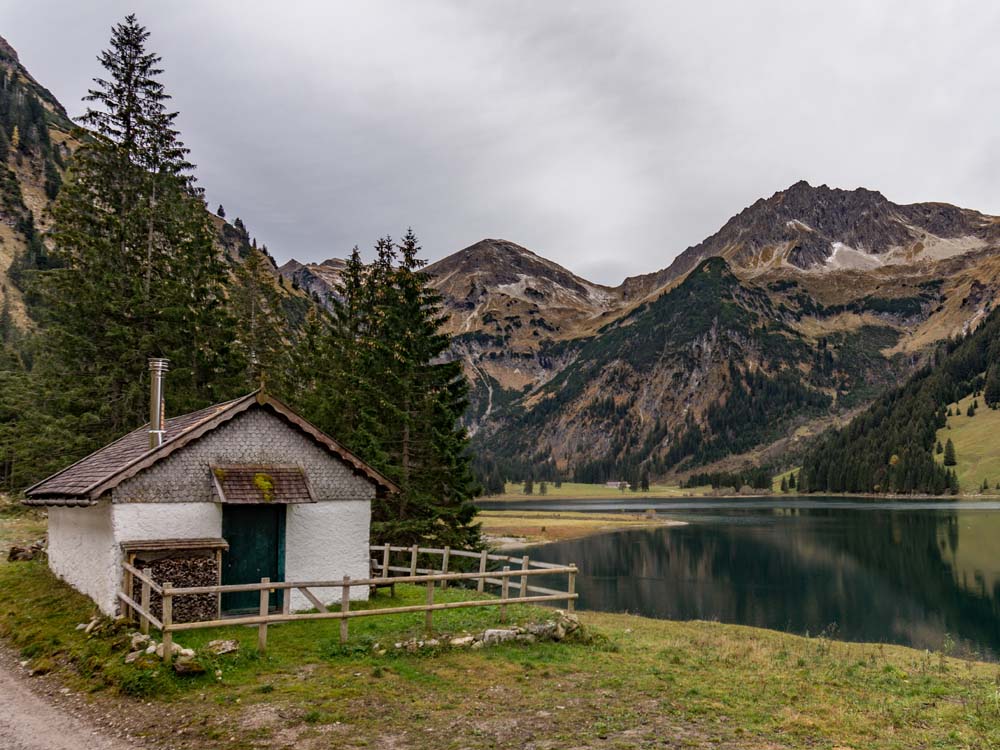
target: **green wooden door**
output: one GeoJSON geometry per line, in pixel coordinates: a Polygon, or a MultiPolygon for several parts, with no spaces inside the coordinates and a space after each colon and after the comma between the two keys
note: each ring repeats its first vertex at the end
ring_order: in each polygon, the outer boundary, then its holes
{"type": "MultiPolygon", "coordinates": [[[[269,577],[271,581],[284,581],[285,505],[255,505],[223,505],[222,537],[229,543],[229,550],[223,556],[222,584],[258,583],[262,577],[269,577]]],[[[227,613],[259,612],[259,591],[225,593],[222,598],[222,610],[227,613]]],[[[279,607],[279,591],[270,595],[270,608],[279,607]]]]}

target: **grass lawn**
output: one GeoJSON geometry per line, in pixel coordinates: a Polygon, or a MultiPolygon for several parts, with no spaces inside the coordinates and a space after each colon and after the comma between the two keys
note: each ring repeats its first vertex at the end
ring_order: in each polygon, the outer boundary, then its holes
{"type": "MultiPolygon", "coordinates": [[[[255,652],[256,629],[240,627],[177,634],[182,645],[196,647],[213,637],[235,637],[243,644],[239,656],[210,660],[206,675],[182,678],[160,667],[142,670],[123,664],[125,633],[86,636],[73,628],[92,614],[93,604],[53,578],[42,562],[0,564],[0,637],[33,666],[52,672],[45,678],[87,693],[98,706],[130,721],[131,731],[153,746],[175,748],[567,748],[711,747],[768,748],[994,748],[1000,745],[1000,667],[898,647],[845,643],[709,622],[669,622],[617,614],[581,613],[589,638],[573,643],[505,644],[476,651],[452,650],[376,655],[371,648],[423,633],[420,613],[353,620],[348,646],[340,646],[336,620],[271,625],[266,656],[255,652]]],[[[450,610],[434,614],[437,632],[453,634],[497,624],[496,610],[450,610]]],[[[512,607],[512,621],[547,617],[548,610],[512,607]]],[[[421,602],[423,590],[400,586],[396,602],[421,602]]],[[[392,603],[383,591],[374,606],[392,603]]],[[[437,598],[467,595],[451,589],[437,598]]]]}
{"type": "Polygon", "coordinates": [[[786,493],[781,493],[781,482],[783,478],[787,482],[793,473],[798,481],[799,477],[799,473],[802,467],[795,467],[780,474],[775,475],[772,480],[772,492],[779,495],[785,494],[789,494],[793,495],[797,494],[797,489],[793,489],[786,493]]]}
{"type": "Polygon", "coordinates": [[[711,486],[681,489],[678,485],[652,484],[649,491],[632,491],[628,489],[623,490],[601,484],[563,482],[559,488],[552,483],[547,483],[545,495],[541,493],[540,482],[535,482],[533,494],[527,495],[523,493],[524,483],[507,482],[504,495],[485,498],[491,500],[547,500],[570,499],[618,499],[632,501],[648,498],[657,499],[711,495],[711,486]]]}
{"type": "MultiPolygon", "coordinates": [[[[937,438],[943,445],[950,438],[955,445],[957,464],[956,469],[962,494],[975,494],[979,492],[984,480],[988,481],[990,488],[987,494],[1000,494],[996,487],[1000,480],[1000,410],[990,410],[982,399],[978,397],[979,407],[972,418],[965,415],[974,399],[971,395],[950,406],[954,415],[948,418],[946,427],[938,431],[937,438]]],[[[943,455],[936,455],[938,461],[943,462],[943,455]]]]}

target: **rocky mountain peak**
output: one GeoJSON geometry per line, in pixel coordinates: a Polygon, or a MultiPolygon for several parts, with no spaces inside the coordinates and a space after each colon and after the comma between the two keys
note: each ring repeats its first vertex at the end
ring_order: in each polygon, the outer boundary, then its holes
{"type": "Polygon", "coordinates": [[[501,239],[484,239],[427,267],[426,271],[436,278],[435,285],[442,289],[451,285],[452,281],[462,278],[461,284],[468,288],[471,280],[472,286],[481,289],[507,288],[512,291],[520,285],[532,289],[538,294],[544,294],[546,287],[556,287],[565,292],[583,299],[599,300],[612,297],[610,289],[589,282],[556,263],[546,259],[515,243],[501,239]]]}
{"type": "Polygon", "coordinates": [[[21,63],[15,49],[0,35],[0,68],[4,68],[15,77],[23,80],[41,100],[44,106],[56,116],[56,122],[62,130],[68,130],[73,126],[63,106],[50,91],[36,81],[21,63]]]}
{"type": "Polygon", "coordinates": [[[786,189],[760,199],[733,216],[718,232],[680,254],[669,267],[654,273],[627,279],[621,288],[627,300],[649,294],[687,274],[704,258],[718,256],[726,258],[740,276],[750,276],[776,269],[813,272],[874,269],[886,265],[915,264],[940,260],[995,245],[1000,241],[1000,228],[995,218],[944,203],[895,204],[879,192],[862,188],[847,190],[822,185],[814,186],[802,179],[786,189]]]}
{"type": "Polygon", "coordinates": [[[8,60],[19,65],[19,59],[16,50],[0,35],[0,60],[8,60]]]}

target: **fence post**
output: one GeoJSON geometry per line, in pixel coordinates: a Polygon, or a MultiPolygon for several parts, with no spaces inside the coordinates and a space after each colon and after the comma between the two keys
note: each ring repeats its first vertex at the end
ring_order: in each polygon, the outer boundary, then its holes
{"type": "MultiPolygon", "coordinates": [[[[520,597],[527,597],[528,576],[522,575],[520,579],[520,597]]],[[[527,571],[530,566],[529,556],[525,554],[522,558],[522,570],[527,571]]]]}
{"type": "Polygon", "coordinates": [[[572,569],[568,574],[568,591],[569,597],[567,603],[567,610],[572,613],[575,609],[575,594],[576,572],[575,564],[571,564],[572,569]]]}
{"type": "MultiPolygon", "coordinates": [[[[505,565],[502,572],[501,593],[501,601],[506,602],[509,597],[509,579],[510,567],[505,565]]],[[[506,623],[507,619],[507,608],[505,603],[500,605],[500,619],[502,623],[506,623]]]]}
{"type": "MultiPolygon", "coordinates": [[[[147,580],[142,581],[140,604],[143,612],[139,614],[140,620],[140,632],[144,634],[148,634],[149,628],[149,620],[143,615],[149,613],[150,609],[150,587],[147,580]]],[[[152,574],[151,568],[147,567],[141,570],[146,578],[150,578],[152,574]]]]}
{"type": "MultiPolygon", "coordinates": [[[[132,575],[122,566],[121,593],[133,599],[132,582],[132,575]]],[[[132,607],[123,601],[120,603],[122,614],[127,621],[132,621],[134,615],[132,607]]]]}
{"type": "MultiPolygon", "coordinates": [[[[450,546],[445,545],[443,554],[442,571],[441,569],[442,574],[447,574],[448,572],[450,553],[450,546]]],[[[447,589],[448,580],[443,580],[441,584],[442,590],[447,589]]]]}
{"type": "Polygon", "coordinates": [[[350,606],[350,576],[344,576],[343,580],[341,602],[340,639],[342,644],[348,642],[348,621],[347,616],[350,606]]]}
{"type": "MultiPolygon", "coordinates": [[[[434,581],[430,579],[427,583],[426,602],[429,608],[434,602],[434,581]]],[[[427,631],[432,631],[432,626],[433,612],[431,609],[427,609],[425,615],[425,627],[427,631]]]]}
{"type": "Polygon", "coordinates": [[[417,566],[418,552],[419,550],[418,545],[414,544],[411,551],[411,563],[410,576],[416,576],[417,572],[417,566]]]}
{"type": "MultiPolygon", "coordinates": [[[[216,552],[216,584],[220,586],[222,585],[222,550],[218,549],[216,552]]],[[[221,606],[222,602],[222,593],[221,591],[216,594],[216,618],[221,620],[222,614],[222,610],[221,606]]]]}
{"type": "Polygon", "coordinates": [[[382,578],[387,578],[389,575],[389,567],[391,551],[390,543],[386,543],[383,550],[382,573],[382,578]]]}
{"type": "Polygon", "coordinates": [[[173,636],[170,629],[172,625],[172,582],[164,582],[162,588],[162,642],[163,653],[162,657],[165,664],[169,665],[172,658],[173,636]]]}
{"type": "Polygon", "coordinates": [[[281,610],[283,614],[290,614],[291,610],[291,588],[283,588],[282,601],[282,608],[281,610]]]}
{"type": "Polygon", "coordinates": [[[481,593],[485,591],[485,576],[488,565],[488,552],[484,549],[481,553],[479,569],[480,576],[478,580],[477,591],[481,593]]]}
{"type": "MultiPolygon", "coordinates": [[[[259,608],[259,615],[263,618],[267,617],[269,609],[269,588],[264,586],[260,589],[259,608]]],[[[258,651],[263,654],[266,651],[267,639],[267,623],[266,620],[258,624],[258,651]]],[[[262,585],[270,583],[270,577],[262,577],[260,582],[262,585]]]]}

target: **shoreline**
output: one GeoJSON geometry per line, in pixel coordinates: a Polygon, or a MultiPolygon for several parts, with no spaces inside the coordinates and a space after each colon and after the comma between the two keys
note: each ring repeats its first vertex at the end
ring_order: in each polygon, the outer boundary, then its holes
{"type": "Polygon", "coordinates": [[[569,495],[497,495],[477,497],[475,502],[508,503],[526,502],[533,503],[588,500],[609,501],[620,500],[628,502],[644,499],[660,501],[719,500],[732,500],[737,499],[752,500],[769,499],[773,500],[788,499],[859,499],[881,501],[938,501],[942,502],[957,501],[1000,501],[1000,493],[992,494],[970,494],[962,493],[954,495],[904,494],[848,493],[832,493],[812,494],[772,493],[750,494],[727,493],[723,494],[660,494],[626,493],[588,495],[584,497],[569,495]]]}
{"type": "Polygon", "coordinates": [[[500,551],[572,540],[629,529],[688,525],[683,521],[640,513],[598,513],[575,511],[492,510],[480,510],[477,518],[481,521],[484,540],[494,549],[500,551]]]}

